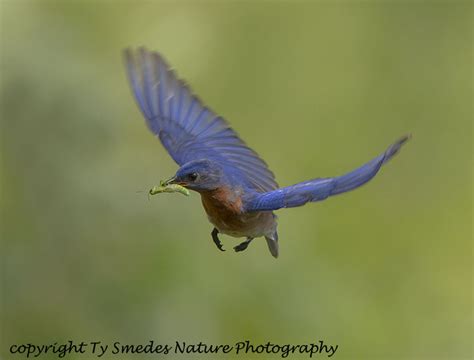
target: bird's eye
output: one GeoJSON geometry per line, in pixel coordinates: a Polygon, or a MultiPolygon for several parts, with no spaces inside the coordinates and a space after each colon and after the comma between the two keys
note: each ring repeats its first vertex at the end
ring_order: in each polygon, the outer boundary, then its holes
{"type": "Polygon", "coordinates": [[[191,173],[187,175],[187,179],[192,182],[196,181],[198,177],[198,174],[196,172],[192,172],[194,173],[191,173]]]}

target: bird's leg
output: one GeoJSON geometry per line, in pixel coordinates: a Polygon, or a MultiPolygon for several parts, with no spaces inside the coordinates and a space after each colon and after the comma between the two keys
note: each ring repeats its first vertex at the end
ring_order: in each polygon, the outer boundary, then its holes
{"type": "Polygon", "coordinates": [[[219,250],[224,251],[225,251],[221,242],[218,236],[219,230],[218,232],[217,228],[214,228],[212,232],[211,233],[212,238],[215,244],[219,250]]]}
{"type": "Polygon", "coordinates": [[[248,246],[253,239],[254,238],[246,238],[248,239],[238,245],[234,247],[234,250],[237,252],[244,251],[248,246]]]}

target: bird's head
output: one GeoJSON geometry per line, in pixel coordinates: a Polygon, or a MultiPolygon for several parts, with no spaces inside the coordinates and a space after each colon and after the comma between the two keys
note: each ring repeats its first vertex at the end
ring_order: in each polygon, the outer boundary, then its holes
{"type": "Polygon", "coordinates": [[[220,166],[213,162],[204,159],[202,160],[195,160],[187,163],[180,167],[173,178],[172,178],[165,182],[168,184],[177,184],[195,191],[206,191],[213,190],[219,187],[222,183],[223,172],[220,166]]]}

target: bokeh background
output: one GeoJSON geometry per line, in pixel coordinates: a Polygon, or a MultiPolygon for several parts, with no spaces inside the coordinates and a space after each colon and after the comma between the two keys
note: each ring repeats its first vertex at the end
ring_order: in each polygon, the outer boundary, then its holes
{"type": "MultiPolygon", "coordinates": [[[[472,355],[472,233],[473,7],[471,2],[272,2],[221,2],[1,1],[1,176],[2,356],[7,360],[10,343],[49,343],[69,340],[142,343],[183,341],[219,344],[249,339],[256,343],[304,343],[322,340],[338,346],[337,359],[470,359],[472,355]],[[401,135],[410,132],[414,137],[371,183],[354,192],[300,208],[278,211],[281,255],[277,261],[270,256],[264,241],[255,241],[246,253],[218,252],[210,238],[211,229],[196,193],[189,198],[168,194],[148,200],[142,191],[174,173],[177,167],[147,128],[129,90],[121,57],[122,48],[143,45],[161,52],[209,106],[229,120],[238,133],[267,161],[282,186],[311,178],[343,174],[377,155],[401,135]]],[[[228,251],[241,239],[221,237],[228,251]]],[[[242,358],[271,358],[248,355],[242,358]]]]}

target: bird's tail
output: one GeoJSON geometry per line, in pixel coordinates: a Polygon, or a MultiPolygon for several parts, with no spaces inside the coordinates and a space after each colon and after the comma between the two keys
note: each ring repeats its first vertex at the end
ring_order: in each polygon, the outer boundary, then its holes
{"type": "Polygon", "coordinates": [[[269,236],[265,236],[265,238],[267,242],[268,248],[273,257],[278,258],[279,254],[278,235],[277,231],[276,230],[269,236]]]}
{"type": "Polygon", "coordinates": [[[383,164],[389,161],[393,156],[397,154],[403,144],[410,139],[411,135],[406,135],[390,146],[385,152],[364,165],[344,175],[338,177],[314,179],[287,187],[282,188],[269,192],[259,194],[250,202],[246,208],[247,211],[269,211],[284,208],[301,206],[308,202],[320,201],[325,199],[330,196],[335,195],[349,191],[361,186],[367,182],[375,176],[383,164]]]}

